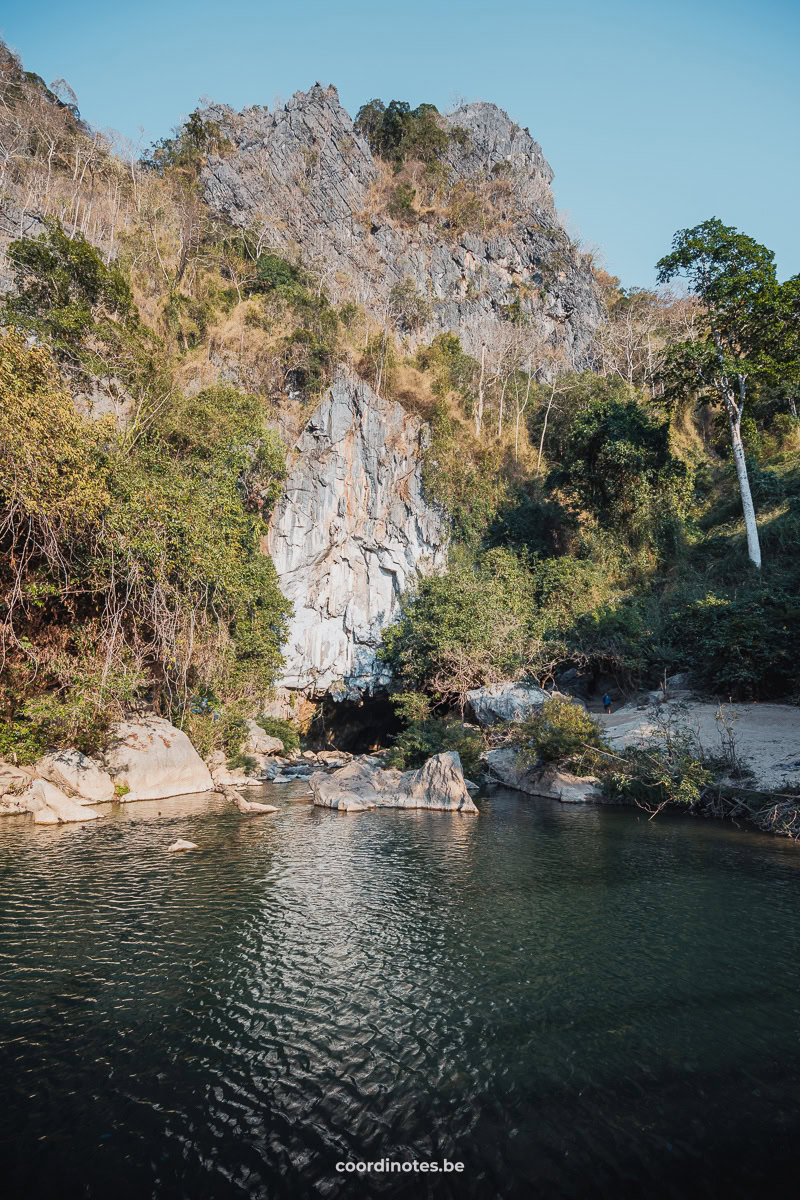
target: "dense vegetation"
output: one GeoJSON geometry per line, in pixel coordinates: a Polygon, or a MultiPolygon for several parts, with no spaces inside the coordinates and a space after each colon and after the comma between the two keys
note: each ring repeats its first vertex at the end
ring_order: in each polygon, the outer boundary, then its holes
{"type": "MultiPolygon", "coordinates": [[[[448,512],[453,546],[447,574],[420,582],[384,639],[406,727],[393,752],[398,765],[414,765],[434,748],[458,746],[473,769],[478,746],[461,719],[470,687],[523,675],[548,683],[570,666],[623,688],[652,684],[666,672],[689,670],[697,686],[713,696],[799,700],[797,638],[800,618],[799,280],[778,283],[770,251],[715,220],[682,232],[659,265],[663,281],[688,275],[691,295],[628,289],[598,270],[608,316],[593,346],[593,370],[579,373],[528,325],[519,305],[501,313],[479,355],[471,355],[452,332],[419,346],[431,305],[409,279],[395,284],[385,314],[366,312],[315,270],[313,257],[276,253],[264,229],[234,229],[210,216],[197,183],[206,155],[227,152],[221,129],[200,112],[139,159],[82,126],[74,111],[6,55],[0,103],[9,196],[33,196],[46,224],[10,240],[5,265],[14,285],[0,315],[0,714],[0,751],[29,759],[55,742],[97,746],[112,714],[145,700],[190,727],[199,744],[234,748],[245,717],[259,714],[278,668],[288,612],[260,540],[285,467],[276,425],[292,437],[340,361],[348,361],[378,389],[425,418],[432,434],[424,463],[425,489],[448,512]],[[754,559],[747,495],[755,512],[761,567],[754,559]]],[[[400,223],[418,220],[421,202],[441,205],[450,229],[480,228],[493,219],[492,199],[443,188],[447,155],[467,141],[428,105],[373,101],[360,110],[356,124],[384,164],[389,215],[400,223]]]]}

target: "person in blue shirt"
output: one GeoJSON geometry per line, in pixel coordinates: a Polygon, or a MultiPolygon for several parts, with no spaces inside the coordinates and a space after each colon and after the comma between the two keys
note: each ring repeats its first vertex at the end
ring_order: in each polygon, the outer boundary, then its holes
{"type": "Polygon", "coordinates": [[[612,701],[610,695],[607,693],[605,693],[602,698],[602,703],[606,714],[610,714],[612,701]]]}

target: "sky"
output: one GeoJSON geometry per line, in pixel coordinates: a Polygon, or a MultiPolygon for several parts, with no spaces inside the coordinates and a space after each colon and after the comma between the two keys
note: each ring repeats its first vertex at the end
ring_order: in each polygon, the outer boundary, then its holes
{"type": "Polygon", "coordinates": [[[388,5],[375,0],[307,0],[296,6],[288,0],[144,0],[116,5],[106,0],[2,0],[0,34],[47,83],[63,77],[76,92],[83,117],[98,128],[112,128],[145,145],[169,133],[205,96],[239,107],[280,102],[316,83],[334,83],[350,114],[372,97],[434,103],[445,112],[457,101],[482,99],[496,103],[537,139],[555,172],[555,201],[572,234],[627,286],[652,286],[656,259],[668,252],[673,232],[715,215],[775,250],[780,278],[800,272],[800,0],[459,0],[404,0],[388,5]]]}

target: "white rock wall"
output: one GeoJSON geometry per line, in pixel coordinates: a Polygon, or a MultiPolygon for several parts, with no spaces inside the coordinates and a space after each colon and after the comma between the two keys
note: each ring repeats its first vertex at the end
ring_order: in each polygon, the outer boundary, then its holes
{"type": "Polygon", "coordinates": [[[423,499],[421,473],[424,426],[396,403],[377,397],[370,387],[351,373],[343,370],[305,428],[294,449],[290,472],[271,524],[268,545],[284,593],[295,607],[285,652],[286,666],[280,685],[319,696],[331,688],[353,695],[370,692],[387,680],[376,655],[382,630],[395,617],[399,595],[419,573],[441,571],[446,563],[446,522],[442,514],[423,499]]]}

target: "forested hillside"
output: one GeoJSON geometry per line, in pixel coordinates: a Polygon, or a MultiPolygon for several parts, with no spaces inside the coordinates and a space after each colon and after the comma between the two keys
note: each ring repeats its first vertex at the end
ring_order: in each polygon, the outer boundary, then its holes
{"type": "Polygon", "coordinates": [[[381,651],[409,722],[432,721],[441,739],[470,687],[526,675],[546,684],[571,666],[630,690],[682,670],[709,696],[799,701],[800,603],[800,278],[778,281],[770,252],[716,218],[679,233],[660,261],[660,290],[625,288],[568,239],[552,208],[547,164],[525,130],[494,163],[481,150],[489,105],[443,118],[430,106],[372,101],[361,110],[345,145],[338,100],[316,88],[276,113],[207,107],[154,147],[128,147],[85,126],[66,84],[47,86],[4,50],[0,64],[0,233],[3,243],[0,357],[0,753],[31,761],[52,744],[98,747],[113,717],[145,702],[188,729],[199,746],[235,745],[244,718],[262,712],[279,671],[289,609],[263,545],[290,448],[342,364],[428,425],[423,471],[427,498],[447,513],[449,568],[409,589],[381,651]],[[351,188],[344,225],[312,227],[314,204],[343,161],[351,188]],[[310,105],[327,116],[314,159],[297,139],[310,105]],[[253,126],[290,157],[255,161],[246,148],[253,126]]]}

